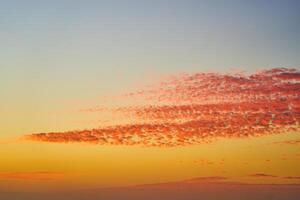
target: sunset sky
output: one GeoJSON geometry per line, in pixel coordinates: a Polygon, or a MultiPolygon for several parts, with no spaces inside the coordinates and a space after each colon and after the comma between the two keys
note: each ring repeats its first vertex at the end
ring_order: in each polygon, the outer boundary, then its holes
{"type": "Polygon", "coordinates": [[[192,198],[199,194],[189,189],[196,188],[209,195],[224,188],[258,187],[269,194],[274,192],[272,187],[283,187],[282,199],[295,199],[300,196],[300,26],[300,2],[295,0],[274,0],[258,1],[235,0],[221,1],[216,0],[152,1],[125,0],[101,1],[86,0],[78,1],[0,0],[0,193],[6,199],[26,199],[28,193],[79,191],[92,190],[110,200],[110,195],[125,188],[131,191],[130,196],[127,190],[124,199],[148,199],[140,196],[150,193],[161,199],[173,199],[161,189],[176,190],[185,187],[192,198]],[[145,189],[144,193],[136,195],[140,188],[145,189]]]}

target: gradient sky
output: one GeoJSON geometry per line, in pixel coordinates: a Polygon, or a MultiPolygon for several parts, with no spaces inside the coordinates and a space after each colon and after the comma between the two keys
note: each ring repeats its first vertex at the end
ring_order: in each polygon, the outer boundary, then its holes
{"type": "MultiPolygon", "coordinates": [[[[40,111],[61,107],[63,101],[67,106],[73,100],[92,98],[114,91],[122,91],[149,74],[167,74],[181,72],[216,71],[221,72],[228,72],[228,70],[249,71],[274,67],[299,67],[299,16],[298,11],[300,6],[298,1],[230,1],[226,2],[218,1],[153,1],[149,2],[133,1],[30,1],[23,2],[16,1],[1,1],[0,12],[1,38],[0,70],[1,109],[7,114],[4,118],[5,123],[24,120],[12,114],[12,110],[17,110],[26,115],[33,110],[40,111]]],[[[34,114],[39,120],[41,113],[34,114]]]]}
{"type": "MultiPolygon", "coordinates": [[[[283,67],[300,71],[300,13],[300,2],[296,0],[272,0],[260,1],[256,0],[200,1],[193,0],[177,1],[158,0],[148,1],[94,1],[90,0],[74,1],[61,0],[45,1],[34,1],[0,0],[0,155],[0,190],[40,191],[60,188],[85,188],[119,186],[187,180],[197,177],[211,177],[215,176],[230,177],[230,181],[253,183],[299,183],[300,176],[299,165],[299,131],[295,130],[285,134],[269,135],[251,139],[226,139],[208,144],[198,144],[186,147],[176,147],[168,148],[80,144],[61,144],[36,141],[19,141],[24,135],[41,133],[88,129],[124,122],[115,112],[110,113],[88,112],[84,110],[135,104],[135,100],[118,97],[145,87],[150,83],[158,83],[167,76],[210,72],[223,74],[236,73],[256,74],[260,71],[283,67]],[[298,141],[293,145],[286,141],[298,141]]],[[[293,94],[297,96],[299,92],[296,88],[293,94]]]]}

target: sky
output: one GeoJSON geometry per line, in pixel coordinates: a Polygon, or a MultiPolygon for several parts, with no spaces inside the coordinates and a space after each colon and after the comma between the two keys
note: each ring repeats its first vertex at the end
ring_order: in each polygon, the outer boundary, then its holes
{"type": "Polygon", "coordinates": [[[160,188],[162,183],[169,183],[167,188],[185,187],[189,189],[207,184],[228,187],[233,183],[259,186],[288,184],[297,187],[295,195],[299,195],[300,165],[299,117],[300,31],[300,2],[295,0],[279,0],[253,1],[239,0],[217,1],[200,0],[170,1],[166,0],[140,1],[134,0],[114,1],[70,1],[66,0],[40,1],[4,1],[0,1],[0,192],[33,192],[82,189],[128,187],[136,186],[148,188],[151,183],[160,188]]]}

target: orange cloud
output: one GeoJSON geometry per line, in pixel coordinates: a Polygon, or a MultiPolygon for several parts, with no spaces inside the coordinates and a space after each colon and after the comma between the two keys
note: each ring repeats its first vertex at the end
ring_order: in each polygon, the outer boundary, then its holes
{"type": "Polygon", "coordinates": [[[260,173],[254,173],[256,174],[252,174],[248,175],[251,177],[262,178],[275,178],[278,176],[268,174],[260,173]]]}
{"type": "Polygon", "coordinates": [[[274,142],[273,144],[280,144],[295,145],[300,145],[300,139],[296,139],[294,140],[290,140],[278,142],[274,142]]]}
{"type": "MultiPolygon", "coordinates": [[[[132,124],[122,124],[95,129],[76,131],[29,134],[25,138],[30,140],[50,142],[83,142],[96,144],[123,145],[164,146],[168,147],[175,146],[181,146],[211,142],[219,138],[243,138],[282,133],[289,131],[299,131],[300,115],[300,72],[295,69],[277,68],[260,72],[252,75],[207,73],[186,74],[170,78],[151,88],[130,93],[128,97],[135,98],[142,97],[148,102],[145,106],[133,107],[121,107],[113,110],[121,113],[136,121],[132,124]]],[[[88,109],[89,112],[100,111],[104,109],[88,109]]]]}
{"type": "Polygon", "coordinates": [[[289,176],[287,177],[283,177],[286,179],[300,180],[300,176],[289,176]]]}
{"type": "MultiPolygon", "coordinates": [[[[300,185],[296,183],[280,184],[281,183],[268,184],[254,183],[240,182],[232,181],[231,177],[217,176],[209,176],[207,177],[198,177],[190,179],[180,181],[168,182],[160,183],[146,184],[133,186],[133,188],[145,188],[143,189],[149,188],[153,189],[157,188],[161,189],[182,188],[199,189],[210,188],[213,190],[218,187],[230,187],[228,188],[235,187],[233,188],[240,187],[255,187],[259,188],[259,187],[263,188],[274,187],[278,188],[283,187],[295,187],[299,188],[300,186],[300,185]]],[[[268,174],[258,173],[257,174],[253,174],[249,175],[249,176],[257,178],[280,178],[280,177],[268,174]]],[[[286,177],[284,178],[291,179],[299,179],[299,177],[286,177]]]]}
{"type": "Polygon", "coordinates": [[[188,183],[206,182],[216,182],[223,181],[228,179],[227,177],[219,176],[210,176],[206,177],[198,177],[191,179],[183,181],[183,182],[188,183]]]}
{"type": "Polygon", "coordinates": [[[226,182],[224,181],[229,179],[227,177],[219,176],[205,176],[203,177],[198,177],[190,179],[179,181],[171,182],[157,183],[151,184],[147,184],[132,186],[135,188],[164,188],[183,187],[187,186],[191,187],[195,187],[208,185],[213,184],[222,184],[233,183],[231,182],[226,182]]]}

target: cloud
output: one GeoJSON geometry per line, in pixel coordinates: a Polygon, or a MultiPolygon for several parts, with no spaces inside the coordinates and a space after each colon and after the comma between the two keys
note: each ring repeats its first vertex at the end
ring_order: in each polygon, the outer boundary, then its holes
{"type": "Polygon", "coordinates": [[[273,144],[279,144],[294,145],[300,145],[300,139],[296,139],[294,140],[290,140],[277,142],[273,142],[273,144]]]}
{"type": "Polygon", "coordinates": [[[200,183],[205,182],[216,182],[223,181],[228,179],[227,177],[219,176],[210,176],[206,177],[198,177],[191,179],[189,179],[182,182],[189,183],[195,183],[202,182],[200,183]]]}
{"type": "Polygon", "coordinates": [[[253,174],[247,175],[251,177],[264,178],[275,178],[279,176],[277,176],[268,174],[260,173],[257,173],[253,174]]]}
{"type": "Polygon", "coordinates": [[[38,171],[36,172],[0,172],[0,179],[8,180],[12,179],[23,180],[42,180],[44,181],[51,180],[62,177],[63,175],[63,173],[59,172],[38,171]]]}
{"type": "Polygon", "coordinates": [[[203,177],[198,177],[190,179],[178,181],[170,182],[159,183],[149,184],[145,184],[133,186],[133,187],[144,188],[164,188],[183,187],[187,186],[190,187],[197,187],[201,185],[216,184],[230,184],[234,182],[226,182],[224,181],[229,179],[227,177],[219,176],[205,176],[203,177]]]}
{"type": "MultiPolygon", "coordinates": [[[[300,185],[299,184],[289,183],[273,183],[265,184],[259,183],[243,182],[239,182],[233,181],[230,177],[218,176],[205,176],[203,177],[198,177],[190,179],[178,181],[148,184],[137,185],[133,187],[136,188],[157,188],[161,189],[180,188],[198,188],[196,189],[204,188],[209,187],[207,188],[212,188],[220,186],[229,187],[260,187],[264,188],[271,187],[283,187],[281,186],[288,187],[293,186],[300,187],[300,185]]],[[[256,178],[281,178],[281,177],[273,175],[261,173],[255,173],[257,174],[252,174],[248,175],[248,176],[256,178]]],[[[283,178],[290,179],[297,179],[297,181],[300,177],[295,177],[291,176],[293,177],[285,177],[283,178]]]]}
{"type": "MultiPolygon", "coordinates": [[[[54,142],[83,142],[92,144],[157,146],[161,147],[184,146],[194,144],[208,143],[221,138],[239,138],[256,137],[299,130],[300,116],[300,74],[296,69],[276,68],[259,72],[251,75],[239,74],[200,73],[180,75],[169,78],[155,86],[127,94],[127,98],[143,98],[146,102],[144,106],[118,107],[111,110],[113,112],[119,112],[135,123],[122,124],[94,129],[63,132],[39,133],[27,135],[26,139],[37,141],[54,142]]],[[[104,109],[88,109],[88,112],[100,112],[104,109]]]]}
{"type": "MultiPolygon", "coordinates": [[[[158,101],[155,103],[170,102],[178,104],[180,103],[207,104],[230,102],[248,102],[252,100],[256,102],[262,100],[267,101],[285,99],[293,96],[298,99],[297,91],[299,91],[300,74],[296,69],[278,68],[262,71],[251,75],[239,74],[200,73],[190,74],[185,74],[171,77],[152,88],[130,93],[131,96],[141,96],[153,101],[158,101]]],[[[295,102],[299,106],[299,103],[295,102]]]]}
{"type": "Polygon", "coordinates": [[[300,176],[288,176],[283,178],[287,179],[296,180],[300,180],[300,176]]]}

